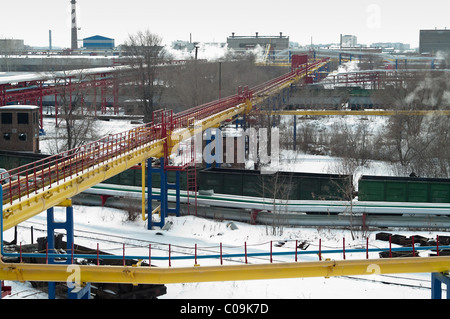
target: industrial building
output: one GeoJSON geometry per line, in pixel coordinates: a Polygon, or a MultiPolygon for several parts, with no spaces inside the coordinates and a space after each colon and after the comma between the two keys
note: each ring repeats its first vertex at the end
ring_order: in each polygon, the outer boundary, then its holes
{"type": "Polygon", "coordinates": [[[36,153],[39,152],[39,107],[35,106],[29,106],[2,106],[0,109],[0,127],[2,135],[0,139],[0,150],[17,151],[23,151],[36,153]]]}
{"type": "Polygon", "coordinates": [[[16,53],[24,50],[25,48],[24,40],[14,39],[0,39],[0,52],[5,53],[16,53]]]}
{"type": "Polygon", "coordinates": [[[87,49],[88,50],[110,50],[114,49],[115,45],[115,40],[110,38],[105,37],[98,35],[96,35],[91,37],[85,38],[83,40],[83,48],[87,49]]]}
{"type": "Polygon", "coordinates": [[[403,51],[409,50],[411,49],[410,44],[408,44],[397,42],[376,42],[378,43],[373,43],[372,42],[371,47],[386,49],[390,49],[394,50],[403,51]]]}
{"type": "Polygon", "coordinates": [[[420,40],[419,49],[421,54],[428,53],[435,55],[439,51],[450,51],[450,30],[444,29],[445,30],[439,29],[435,29],[433,30],[420,30],[420,40]]]}
{"type": "Polygon", "coordinates": [[[357,47],[357,37],[354,35],[341,35],[340,46],[343,48],[352,48],[357,47]]]}
{"type": "Polygon", "coordinates": [[[232,32],[232,36],[227,38],[228,48],[236,50],[242,50],[253,49],[258,45],[264,48],[269,44],[273,50],[283,50],[289,48],[289,37],[285,36],[284,37],[281,31],[279,36],[260,36],[257,31],[255,36],[237,36],[232,32]]]}

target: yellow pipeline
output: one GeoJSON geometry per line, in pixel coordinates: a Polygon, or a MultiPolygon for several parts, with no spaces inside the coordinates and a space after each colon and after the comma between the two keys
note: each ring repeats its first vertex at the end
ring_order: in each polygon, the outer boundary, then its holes
{"type": "MultiPolygon", "coordinates": [[[[267,92],[262,96],[257,96],[254,100],[254,105],[261,103],[267,98],[272,95],[283,90],[283,89],[288,87],[292,84],[299,81],[299,80],[305,76],[305,73],[300,73],[299,75],[294,77],[293,79],[275,87],[268,92],[267,92]]],[[[308,75],[313,73],[317,70],[326,65],[329,61],[324,61],[309,69],[308,71],[308,75]]]]}
{"type": "Polygon", "coordinates": [[[328,277],[359,275],[410,273],[450,272],[450,257],[446,256],[439,257],[424,257],[377,259],[369,260],[365,259],[355,260],[325,261],[285,263],[253,264],[222,266],[210,266],[172,267],[166,268],[131,266],[85,266],[28,264],[16,263],[0,263],[0,279],[15,281],[46,281],[65,282],[72,277],[77,278],[82,282],[115,283],[144,284],[163,284],[197,282],[280,279],[285,278],[328,277]]]}
{"type": "Polygon", "coordinates": [[[59,181],[58,185],[55,181],[50,188],[45,187],[45,191],[40,190],[37,194],[30,194],[30,198],[22,197],[21,201],[15,200],[12,205],[8,204],[4,206],[3,212],[4,218],[4,225],[3,230],[7,230],[36,215],[44,211],[49,208],[53,207],[93,186],[98,184],[142,162],[147,158],[160,156],[163,152],[163,140],[136,149],[123,155],[88,169],[72,178],[66,178],[66,181],[59,181]]]}

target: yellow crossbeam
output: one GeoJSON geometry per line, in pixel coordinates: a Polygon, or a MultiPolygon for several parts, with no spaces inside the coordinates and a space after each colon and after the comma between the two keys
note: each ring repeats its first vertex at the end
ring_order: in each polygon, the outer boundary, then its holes
{"type": "Polygon", "coordinates": [[[336,261],[331,260],[325,261],[285,263],[253,264],[222,266],[210,266],[172,267],[166,268],[131,266],[94,266],[54,265],[11,263],[0,263],[0,279],[14,281],[43,281],[66,282],[72,278],[78,278],[80,282],[117,283],[142,284],[164,284],[198,282],[277,279],[286,278],[327,277],[381,274],[450,272],[450,257],[446,256],[440,257],[417,257],[405,258],[344,260],[336,261]]]}

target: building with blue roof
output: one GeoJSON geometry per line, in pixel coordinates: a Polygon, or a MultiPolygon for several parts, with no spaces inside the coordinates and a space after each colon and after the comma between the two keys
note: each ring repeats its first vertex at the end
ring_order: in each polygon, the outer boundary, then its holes
{"type": "Polygon", "coordinates": [[[115,45],[115,40],[110,38],[105,37],[98,35],[96,35],[91,37],[85,38],[83,40],[83,46],[85,49],[92,50],[100,50],[98,49],[105,50],[114,49],[115,45]]]}

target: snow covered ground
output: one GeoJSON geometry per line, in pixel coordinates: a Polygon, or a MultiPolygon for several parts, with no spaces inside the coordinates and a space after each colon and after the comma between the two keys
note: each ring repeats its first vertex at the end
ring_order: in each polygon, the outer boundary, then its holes
{"type": "MultiPolygon", "coordinates": [[[[247,243],[248,252],[270,252],[270,241],[274,242],[273,251],[294,251],[295,240],[306,241],[309,245],[308,250],[317,250],[320,238],[324,252],[328,249],[341,249],[345,237],[346,250],[365,247],[365,235],[369,235],[369,248],[380,247],[388,247],[386,242],[375,240],[376,230],[364,235],[358,231],[339,230],[326,228],[282,228],[282,234],[272,235],[272,227],[251,225],[235,222],[237,229],[230,228],[227,221],[208,220],[191,216],[167,218],[174,225],[168,230],[148,230],[145,222],[141,220],[133,222],[126,221],[126,212],[116,209],[96,207],[75,206],[74,211],[76,243],[95,248],[98,241],[101,250],[122,255],[122,243],[126,243],[126,255],[147,255],[149,242],[153,248],[152,256],[168,256],[167,245],[171,243],[172,249],[171,256],[193,254],[196,243],[199,254],[218,254],[221,242],[224,254],[229,253],[244,252],[244,242],[247,243]],[[87,235],[86,231],[94,232],[89,240],[83,237],[87,235]],[[277,242],[286,242],[282,247],[274,247],[277,242]],[[116,242],[106,243],[105,238],[116,242]]],[[[399,275],[380,275],[322,278],[305,278],[220,282],[171,284],[167,285],[167,294],[161,298],[184,299],[333,299],[413,299],[429,299],[431,295],[430,284],[430,274],[403,274],[399,275]]],[[[12,286],[12,295],[4,299],[46,299],[47,295],[34,290],[29,283],[7,282],[4,284],[12,286]]],[[[27,227],[34,225],[36,237],[46,235],[39,228],[45,229],[46,213],[42,213],[22,224],[27,227]]],[[[18,242],[30,243],[30,228],[19,227],[18,242]]],[[[443,232],[419,232],[398,231],[394,234],[419,235],[430,238],[435,238],[436,234],[443,235],[443,232]]],[[[172,267],[189,266],[194,265],[194,260],[172,260],[172,267]]],[[[197,263],[201,265],[220,265],[219,259],[199,259],[197,263]]],[[[299,261],[318,261],[318,255],[299,255],[299,261]]],[[[273,262],[294,261],[294,256],[275,256],[273,262]]],[[[249,263],[269,263],[269,257],[247,259],[249,263]]],[[[244,257],[224,261],[224,265],[239,264],[244,263],[244,257]]],[[[167,267],[169,262],[152,260],[152,264],[161,267],[167,267]]],[[[329,254],[322,257],[337,260],[344,258],[339,254],[329,254]]],[[[357,258],[365,258],[365,254],[346,254],[346,259],[357,258]]],[[[10,230],[5,233],[5,240],[11,240],[14,233],[10,230]]],[[[369,258],[378,258],[378,254],[372,252],[369,258]]],[[[56,215],[65,211],[57,208],[56,215]]],[[[425,251],[420,254],[425,257],[429,252],[425,251]]]]}

